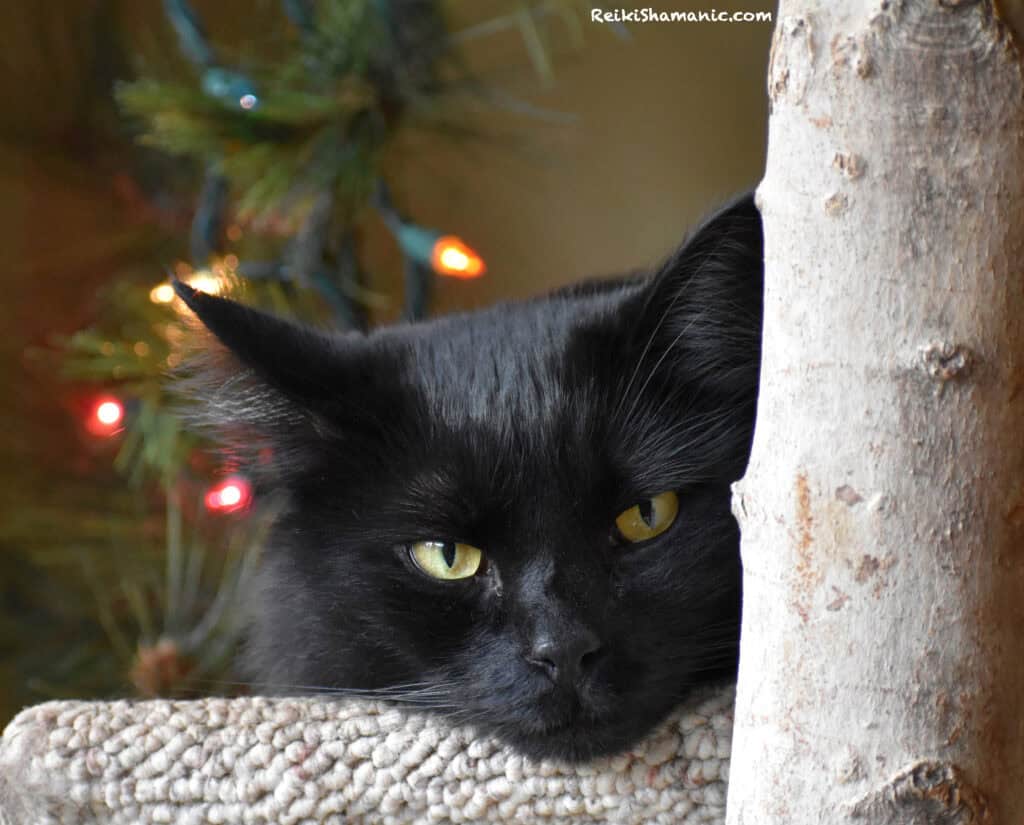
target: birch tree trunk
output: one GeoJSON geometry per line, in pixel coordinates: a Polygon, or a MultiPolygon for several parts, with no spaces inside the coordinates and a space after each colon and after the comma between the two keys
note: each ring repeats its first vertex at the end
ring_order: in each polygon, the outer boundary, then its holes
{"type": "Polygon", "coordinates": [[[766,308],[762,389],[751,465],[733,500],[743,532],[745,596],[740,674],[728,810],[729,825],[796,825],[851,822],[872,825],[1013,825],[1024,822],[1024,185],[1024,89],[1020,55],[988,0],[781,0],[769,77],[772,106],[767,173],[758,193],[766,231],[766,308]]]}

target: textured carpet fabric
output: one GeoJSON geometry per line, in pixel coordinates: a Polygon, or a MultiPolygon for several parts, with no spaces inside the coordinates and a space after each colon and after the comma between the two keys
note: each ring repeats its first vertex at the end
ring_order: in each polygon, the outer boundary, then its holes
{"type": "Polygon", "coordinates": [[[254,698],[100,703],[59,701],[26,709],[9,724],[0,743],[0,820],[4,825],[202,823],[297,825],[356,823],[536,822],[553,823],[691,824],[723,823],[734,695],[731,688],[694,698],[631,752],[580,766],[526,760],[490,740],[474,737],[471,729],[449,727],[438,719],[371,702],[254,698]]]}

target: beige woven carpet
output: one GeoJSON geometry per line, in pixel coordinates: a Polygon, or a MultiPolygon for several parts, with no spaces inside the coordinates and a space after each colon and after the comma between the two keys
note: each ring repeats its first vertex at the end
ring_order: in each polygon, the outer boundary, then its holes
{"type": "Polygon", "coordinates": [[[101,703],[60,701],[26,709],[10,723],[0,741],[0,821],[3,825],[201,823],[276,825],[479,822],[618,823],[625,825],[723,823],[734,695],[731,688],[693,699],[630,752],[581,766],[529,761],[490,740],[474,738],[471,729],[449,727],[437,719],[370,702],[255,698],[101,703]]]}

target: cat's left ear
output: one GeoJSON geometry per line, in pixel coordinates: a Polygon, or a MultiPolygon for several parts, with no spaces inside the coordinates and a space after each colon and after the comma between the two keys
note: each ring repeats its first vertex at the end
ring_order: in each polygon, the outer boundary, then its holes
{"type": "Polygon", "coordinates": [[[760,361],[763,277],[763,241],[761,217],[751,192],[722,209],[707,221],[665,262],[639,298],[638,317],[631,336],[642,360],[657,360],[687,381],[708,390],[730,396],[756,392],[760,361]]]}

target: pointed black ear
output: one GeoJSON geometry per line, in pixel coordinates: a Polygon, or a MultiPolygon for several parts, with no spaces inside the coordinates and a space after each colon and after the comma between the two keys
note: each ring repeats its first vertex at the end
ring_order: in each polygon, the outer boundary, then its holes
{"type": "Polygon", "coordinates": [[[638,356],[644,363],[658,363],[692,387],[730,396],[756,394],[760,361],[763,277],[763,240],[760,216],[752,192],[730,203],[701,226],[661,268],[642,294],[633,340],[640,349],[638,356]]]}
{"type": "Polygon", "coordinates": [[[180,281],[174,281],[174,287],[177,294],[205,326],[237,361],[239,366],[250,370],[270,387],[300,403],[314,403],[327,400],[342,390],[343,357],[337,339],[311,329],[245,306],[231,300],[201,292],[180,281]]]}
{"type": "Polygon", "coordinates": [[[176,292],[212,335],[206,338],[197,334],[199,347],[183,364],[174,386],[185,402],[179,413],[187,425],[218,442],[229,464],[252,475],[264,488],[280,487],[326,460],[331,445],[351,450],[353,443],[371,443],[385,421],[393,419],[401,404],[389,381],[398,371],[394,364],[383,364],[380,357],[369,352],[361,333],[330,335],[244,306],[231,300],[199,292],[181,283],[175,283],[176,292]]]}

